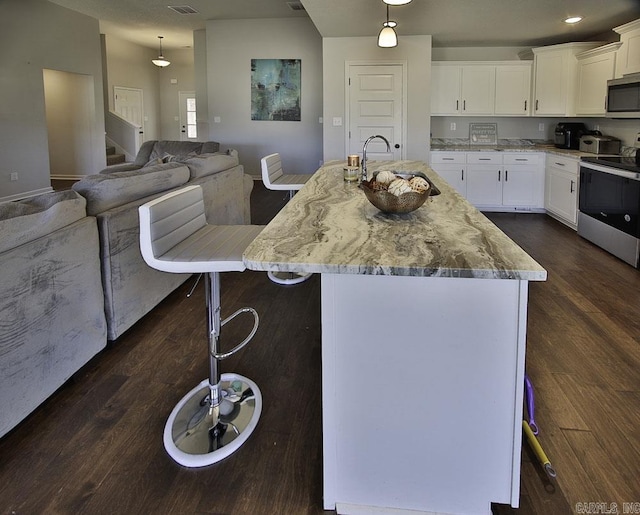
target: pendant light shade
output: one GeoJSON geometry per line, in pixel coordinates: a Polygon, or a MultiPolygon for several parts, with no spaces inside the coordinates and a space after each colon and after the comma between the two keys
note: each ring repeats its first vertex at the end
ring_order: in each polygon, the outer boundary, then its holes
{"type": "Polygon", "coordinates": [[[387,20],[383,23],[383,27],[378,36],[378,46],[384,48],[391,48],[397,46],[398,42],[396,33],[394,29],[397,25],[396,21],[389,20],[389,4],[387,4],[387,20]]]}
{"type": "Polygon", "coordinates": [[[163,36],[158,36],[159,40],[160,40],[159,49],[159,54],[158,58],[152,60],[153,64],[159,67],[166,67],[170,65],[170,61],[164,58],[162,51],[162,42],[163,36]]]}
{"type": "Polygon", "coordinates": [[[405,5],[411,2],[413,0],[383,0],[383,2],[389,5],[399,6],[400,5],[405,5]]]}

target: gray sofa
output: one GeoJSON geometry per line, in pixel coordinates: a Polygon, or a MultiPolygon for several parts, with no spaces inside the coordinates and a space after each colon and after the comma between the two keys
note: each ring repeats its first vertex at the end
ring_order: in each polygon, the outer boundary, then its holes
{"type": "Polygon", "coordinates": [[[177,141],[165,140],[150,140],[143,143],[138,152],[133,163],[123,163],[109,166],[99,173],[110,173],[137,170],[151,164],[158,164],[158,162],[167,162],[174,161],[181,162],[200,154],[209,154],[219,152],[220,144],[212,141],[206,142],[177,141]]]}
{"type": "Polygon", "coordinates": [[[0,323],[0,437],[10,430],[56,390],[106,345],[106,324],[100,268],[98,236],[96,219],[86,214],[84,198],[71,190],[46,194],[23,201],[0,204],[0,312],[2,316],[0,323]]]}
{"type": "Polygon", "coordinates": [[[202,185],[205,200],[208,222],[215,224],[237,224],[250,223],[250,198],[253,182],[239,163],[237,151],[231,150],[223,153],[199,154],[185,158],[183,162],[152,163],[135,170],[106,173],[89,176],[73,185],[73,189],[87,199],[87,213],[97,218],[100,241],[100,255],[108,340],[115,340],[177,287],[190,276],[160,272],[147,266],[140,253],[138,207],[168,191],[189,184],[202,185]]]}

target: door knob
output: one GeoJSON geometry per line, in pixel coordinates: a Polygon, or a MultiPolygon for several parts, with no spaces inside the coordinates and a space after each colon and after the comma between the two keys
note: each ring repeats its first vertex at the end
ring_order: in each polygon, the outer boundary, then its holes
{"type": "Polygon", "coordinates": [[[397,150],[398,148],[399,150],[400,146],[399,144],[395,144],[394,146],[397,150]]]}

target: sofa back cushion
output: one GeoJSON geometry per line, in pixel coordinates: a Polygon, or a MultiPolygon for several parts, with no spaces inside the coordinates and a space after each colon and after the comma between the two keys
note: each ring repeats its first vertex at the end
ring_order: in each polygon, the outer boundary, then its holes
{"type": "Polygon", "coordinates": [[[72,190],[46,193],[35,197],[19,201],[0,204],[0,253],[41,237],[73,223],[86,216],[86,203],[85,199],[72,190]]]}
{"type": "Polygon", "coordinates": [[[172,189],[186,183],[189,179],[189,170],[185,165],[176,162],[145,167],[138,170],[105,174],[90,175],[73,185],[73,189],[87,199],[87,214],[95,215],[105,211],[151,195],[172,189]]]}
{"type": "Polygon", "coordinates": [[[184,162],[188,167],[190,171],[190,176],[191,180],[195,179],[216,173],[235,167],[239,164],[238,152],[235,150],[228,150],[227,152],[209,153],[204,153],[185,160],[184,162]]]}

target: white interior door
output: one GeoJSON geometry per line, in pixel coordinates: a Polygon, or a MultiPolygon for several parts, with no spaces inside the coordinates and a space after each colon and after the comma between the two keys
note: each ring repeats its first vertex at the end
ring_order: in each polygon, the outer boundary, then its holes
{"type": "Polygon", "coordinates": [[[194,91],[179,91],[179,107],[180,141],[196,141],[198,137],[197,131],[196,108],[196,100],[194,91]]]}
{"type": "Polygon", "coordinates": [[[143,91],[137,88],[133,88],[114,86],[114,111],[126,120],[140,128],[138,131],[138,142],[136,148],[140,147],[144,140],[143,91]]]}
{"type": "Polygon", "coordinates": [[[372,140],[367,149],[367,158],[377,160],[401,159],[404,155],[404,133],[403,126],[404,104],[404,66],[400,64],[363,65],[357,64],[348,64],[348,141],[346,146],[349,154],[361,154],[365,140],[372,135],[383,135],[391,144],[391,152],[387,152],[385,143],[381,139],[372,140]]]}

